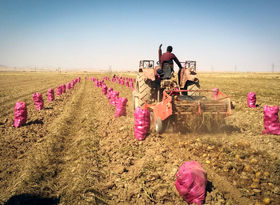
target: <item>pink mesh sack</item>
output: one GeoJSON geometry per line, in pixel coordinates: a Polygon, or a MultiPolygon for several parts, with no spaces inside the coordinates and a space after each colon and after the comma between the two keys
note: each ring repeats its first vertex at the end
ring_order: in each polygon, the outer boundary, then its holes
{"type": "Polygon", "coordinates": [[[109,100],[111,97],[111,93],[113,90],[113,88],[109,88],[108,87],[106,96],[109,100]]]}
{"type": "Polygon", "coordinates": [[[137,107],[135,110],[134,115],[135,124],[134,129],[134,134],[136,139],[140,141],[143,140],[144,140],[150,129],[150,114],[148,110],[149,109],[142,109],[141,107],[137,107]]]}
{"type": "Polygon", "coordinates": [[[44,100],[43,102],[42,94],[40,93],[35,93],[32,95],[35,106],[37,110],[39,110],[43,109],[44,105],[44,100]]]}
{"type": "Polygon", "coordinates": [[[23,102],[17,102],[14,109],[14,125],[16,128],[25,124],[27,119],[27,108],[25,103],[23,102]]]}
{"type": "Polygon", "coordinates": [[[74,88],[75,84],[74,80],[72,80],[70,86],[71,84],[71,88],[74,88]]]}
{"type": "Polygon", "coordinates": [[[50,88],[51,89],[48,89],[47,93],[48,101],[50,102],[54,100],[54,89],[50,88]]]}
{"type": "Polygon", "coordinates": [[[279,110],[279,106],[269,106],[265,105],[264,108],[264,129],[262,133],[263,134],[269,134],[280,135],[280,125],[278,115],[279,110]]]}
{"type": "Polygon", "coordinates": [[[69,91],[71,89],[71,85],[68,81],[66,87],[69,91]]]}
{"type": "Polygon", "coordinates": [[[103,83],[103,81],[98,81],[98,87],[102,87],[103,83]]]}
{"type": "Polygon", "coordinates": [[[98,87],[98,80],[96,80],[94,81],[95,87],[98,87]]]}
{"type": "Polygon", "coordinates": [[[212,95],[214,100],[217,100],[218,99],[219,89],[217,88],[213,88],[213,90],[212,95]]]}
{"type": "Polygon", "coordinates": [[[176,177],[175,186],[180,195],[189,203],[191,204],[193,203],[201,205],[205,199],[206,186],[207,182],[207,175],[205,171],[199,163],[195,161],[185,161],[181,166],[176,174],[176,177]]]}
{"type": "Polygon", "coordinates": [[[56,93],[58,97],[59,96],[62,94],[62,90],[61,86],[58,86],[57,89],[56,93]]]}
{"type": "Polygon", "coordinates": [[[247,103],[250,108],[256,108],[256,93],[254,92],[249,92],[247,98],[247,103]]]}
{"type": "Polygon", "coordinates": [[[65,93],[66,91],[66,85],[64,84],[61,85],[62,93],[65,93]]]}
{"type": "Polygon", "coordinates": [[[107,93],[107,87],[104,83],[102,86],[102,92],[105,96],[107,93]]]}
{"type": "Polygon", "coordinates": [[[128,100],[126,99],[128,98],[122,97],[120,99],[119,97],[117,101],[116,102],[115,111],[115,115],[114,115],[116,118],[121,116],[125,116],[126,114],[126,105],[128,100]]]}
{"type": "Polygon", "coordinates": [[[117,91],[112,91],[111,94],[110,101],[111,105],[115,106],[116,104],[117,99],[118,101],[119,96],[119,92],[117,91]]]}
{"type": "Polygon", "coordinates": [[[128,88],[129,86],[129,81],[125,81],[125,84],[128,88]]]}
{"type": "Polygon", "coordinates": [[[43,102],[42,94],[40,93],[33,93],[32,96],[36,109],[39,110],[43,109],[44,105],[44,100],[43,102]]]}

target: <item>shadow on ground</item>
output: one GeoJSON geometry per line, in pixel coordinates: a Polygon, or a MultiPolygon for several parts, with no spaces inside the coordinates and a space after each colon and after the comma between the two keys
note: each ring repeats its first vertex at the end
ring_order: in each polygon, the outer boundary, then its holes
{"type": "Polygon", "coordinates": [[[31,121],[26,124],[27,125],[38,124],[42,124],[40,125],[44,124],[42,120],[37,119],[32,121],[31,121]]]}
{"type": "Polygon", "coordinates": [[[16,195],[11,197],[4,205],[56,205],[59,203],[59,199],[57,198],[44,198],[40,196],[36,195],[26,194],[22,194],[20,195],[16,195]]]}

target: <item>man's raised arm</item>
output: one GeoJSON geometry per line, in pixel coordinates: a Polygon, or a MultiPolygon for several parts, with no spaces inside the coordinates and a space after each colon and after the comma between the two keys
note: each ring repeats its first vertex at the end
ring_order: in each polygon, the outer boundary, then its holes
{"type": "Polygon", "coordinates": [[[162,44],[160,44],[158,52],[159,62],[160,64],[161,62],[162,50],[161,51],[162,44]]]}

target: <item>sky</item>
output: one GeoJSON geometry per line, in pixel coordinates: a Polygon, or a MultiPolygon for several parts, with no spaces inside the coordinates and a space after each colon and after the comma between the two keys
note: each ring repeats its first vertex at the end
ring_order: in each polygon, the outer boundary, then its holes
{"type": "Polygon", "coordinates": [[[202,71],[220,71],[271,72],[274,66],[274,71],[280,72],[280,0],[159,0],[79,0],[75,1],[67,0],[0,0],[0,65],[15,67],[28,67],[74,69],[91,70],[100,69],[125,70],[136,71],[140,60],[149,59],[157,61],[158,46],[162,43],[164,52],[169,44],[173,47],[173,52],[180,61],[191,60],[196,60],[198,69],[202,71]]]}

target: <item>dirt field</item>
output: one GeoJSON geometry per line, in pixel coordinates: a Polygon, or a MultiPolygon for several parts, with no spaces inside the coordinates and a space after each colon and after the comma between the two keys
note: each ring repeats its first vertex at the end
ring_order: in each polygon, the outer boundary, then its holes
{"type": "MultiPolygon", "coordinates": [[[[218,88],[224,93],[230,96],[235,106],[231,116],[226,119],[226,127],[218,131],[182,134],[178,133],[158,134],[151,132],[144,141],[139,142],[134,137],[134,120],[132,106],[132,94],[131,89],[112,82],[106,81],[108,86],[120,91],[120,97],[128,97],[127,115],[119,118],[114,118],[114,110],[108,100],[88,77],[92,76],[100,79],[111,74],[93,73],[61,73],[0,72],[0,134],[0,204],[15,204],[20,201],[28,204],[186,204],[179,195],[174,185],[176,172],[181,164],[187,160],[197,160],[207,172],[208,178],[207,193],[205,204],[264,204],[264,199],[271,204],[280,204],[280,136],[262,135],[263,125],[263,105],[280,105],[280,74],[226,73],[200,74],[201,88],[218,88]],[[46,101],[46,92],[48,88],[55,88],[59,85],[70,81],[80,76],[82,81],[76,84],[75,88],[55,99],[51,104],[46,101]],[[15,103],[20,100],[26,102],[28,107],[28,120],[26,125],[17,129],[13,127],[13,110],[15,103]],[[38,112],[32,102],[32,92],[42,92],[45,102],[45,108],[38,112]],[[246,102],[247,94],[251,91],[256,91],[258,108],[254,109],[248,108],[246,102]],[[87,76],[88,80],[83,79],[87,76]]],[[[129,76],[124,73],[118,73],[122,76],[129,76]]],[[[136,77],[131,73],[129,77],[136,77]]]]}

